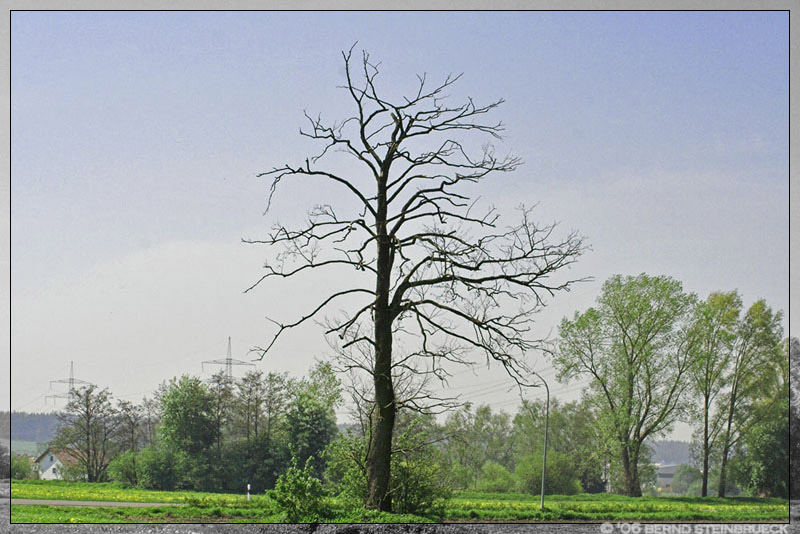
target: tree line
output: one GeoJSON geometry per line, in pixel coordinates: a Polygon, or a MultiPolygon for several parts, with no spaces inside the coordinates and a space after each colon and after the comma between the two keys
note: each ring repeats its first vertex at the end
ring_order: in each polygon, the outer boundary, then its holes
{"type": "Polygon", "coordinates": [[[336,432],[335,408],[342,398],[339,383],[328,364],[322,363],[313,367],[307,378],[294,379],[283,373],[253,371],[236,380],[221,371],[207,380],[185,374],[162,383],[153,395],[137,404],[114,399],[110,391],[92,385],[77,390],[59,416],[60,424],[50,447],[68,452],[72,458],[62,474],[65,478],[93,482],[116,480],[130,486],[163,490],[182,489],[242,492],[249,482],[253,491],[261,492],[273,486],[291,458],[314,458],[321,475],[321,452],[336,432]]]}
{"type": "MultiPolygon", "coordinates": [[[[648,443],[668,433],[679,420],[694,426],[692,464],[680,467],[672,490],[705,496],[713,489],[719,496],[742,491],[754,495],[789,496],[789,340],[782,338],[781,315],[760,299],[745,309],[737,292],[714,292],[704,300],[683,291],[680,283],[670,277],[642,275],[612,277],[604,284],[596,306],[563,319],[549,353],[562,381],[588,377],[588,387],[577,402],[550,401],[547,493],[612,492],[635,496],[654,491],[656,472],[648,443]]],[[[60,417],[61,424],[52,445],[75,451],[77,476],[92,481],[115,479],[127,484],[153,488],[241,491],[248,482],[255,492],[274,487],[292,461],[304,466],[331,491],[363,504],[368,501],[371,418],[375,408],[368,385],[352,380],[344,387],[341,372],[343,360],[316,364],[306,379],[291,379],[286,374],[251,372],[236,381],[219,372],[206,381],[188,375],[163,383],[153,396],[137,406],[125,401],[113,403],[109,392],[92,386],[79,390],[60,417]],[[352,417],[347,432],[337,432],[334,407],[342,405],[345,394],[351,395],[352,417]]],[[[449,405],[440,410],[445,417],[419,403],[407,403],[400,409],[391,447],[392,474],[388,484],[398,511],[420,511],[454,489],[539,492],[546,404],[541,400],[524,400],[514,415],[467,403],[449,405]]],[[[420,384],[412,388],[416,399],[436,399],[420,384]]]]}

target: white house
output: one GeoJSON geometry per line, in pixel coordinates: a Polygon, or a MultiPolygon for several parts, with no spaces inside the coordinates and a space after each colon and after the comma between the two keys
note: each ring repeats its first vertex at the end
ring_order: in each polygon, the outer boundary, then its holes
{"type": "Polygon", "coordinates": [[[62,473],[65,465],[70,465],[76,462],[74,456],[70,455],[68,451],[56,451],[51,448],[47,448],[35,461],[38,466],[39,475],[39,479],[50,480],[62,479],[62,473]]]}

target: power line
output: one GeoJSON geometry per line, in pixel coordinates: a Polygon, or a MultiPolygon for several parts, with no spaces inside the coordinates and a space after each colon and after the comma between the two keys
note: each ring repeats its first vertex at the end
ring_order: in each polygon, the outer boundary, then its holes
{"type": "Polygon", "coordinates": [[[89,382],[84,380],[74,378],[74,362],[70,360],[69,377],[65,379],[53,380],[50,381],[50,390],[52,390],[52,386],[54,383],[63,384],[68,384],[68,391],[65,393],[58,393],[45,396],[45,405],[48,398],[52,398],[55,406],[55,398],[62,398],[67,399],[68,402],[74,400],[76,396],[75,384],[88,385],[93,385],[89,382]]]}
{"type": "Polygon", "coordinates": [[[225,365],[225,375],[231,381],[233,377],[232,368],[233,365],[245,365],[253,367],[256,366],[252,363],[232,358],[231,345],[231,337],[228,336],[227,354],[226,358],[222,359],[211,360],[203,361],[201,365],[204,371],[204,364],[217,365],[225,365]]]}

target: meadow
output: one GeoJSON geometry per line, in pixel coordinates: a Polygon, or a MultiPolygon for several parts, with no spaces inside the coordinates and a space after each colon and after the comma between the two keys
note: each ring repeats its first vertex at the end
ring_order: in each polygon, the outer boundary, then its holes
{"type": "MultiPolygon", "coordinates": [[[[636,521],[787,522],[789,518],[789,502],[783,499],[666,497],[631,498],[617,495],[587,494],[564,496],[546,496],[544,513],[540,510],[538,496],[521,494],[469,492],[458,492],[449,502],[442,518],[426,518],[418,516],[348,509],[336,499],[329,499],[336,516],[331,522],[352,523],[368,522],[415,523],[442,521],[446,522],[605,521],[613,520],[636,521]]],[[[74,483],[58,481],[11,481],[11,497],[17,499],[95,500],[99,501],[173,503],[180,506],[157,506],[141,508],[25,505],[11,504],[11,519],[12,523],[168,523],[217,522],[267,523],[282,522],[284,517],[274,501],[265,495],[252,495],[249,502],[245,495],[179,491],[175,492],[126,489],[114,483],[74,483]]]]}

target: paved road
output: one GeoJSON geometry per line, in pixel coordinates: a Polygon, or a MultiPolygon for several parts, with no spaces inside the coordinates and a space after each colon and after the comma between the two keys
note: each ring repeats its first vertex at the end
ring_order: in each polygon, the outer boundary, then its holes
{"type": "Polygon", "coordinates": [[[141,502],[94,501],[58,500],[26,499],[11,499],[11,505],[38,505],[61,506],[79,506],[94,507],[103,506],[126,507],[150,507],[173,506],[183,506],[183,503],[163,503],[141,502]]]}

